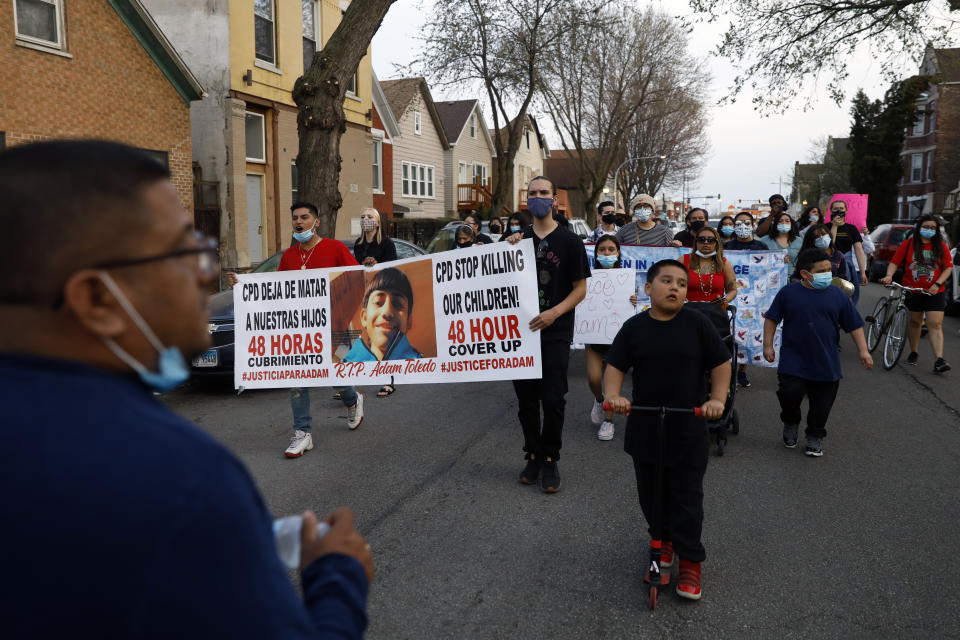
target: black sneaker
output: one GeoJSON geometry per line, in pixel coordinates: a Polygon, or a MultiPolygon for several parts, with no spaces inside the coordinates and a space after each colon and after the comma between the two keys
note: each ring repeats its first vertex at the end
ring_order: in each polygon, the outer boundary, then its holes
{"type": "Polygon", "coordinates": [[[951,366],[942,358],[938,358],[934,365],[934,373],[944,373],[950,370],[951,366]]]}
{"type": "Polygon", "coordinates": [[[806,442],[805,455],[813,457],[821,457],[823,454],[821,438],[813,437],[807,437],[806,442]]]}
{"type": "Polygon", "coordinates": [[[558,469],[558,463],[548,459],[542,466],[539,485],[542,491],[546,493],[554,493],[560,490],[561,486],[561,481],[558,469]]]}
{"type": "Polygon", "coordinates": [[[782,438],[784,446],[791,449],[795,448],[797,446],[798,436],[798,429],[799,425],[784,425],[783,428],[782,438]]]}
{"type": "Polygon", "coordinates": [[[747,388],[751,386],[751,384],[747,376],[745,371],[739,371],[737,375],[737,383],[740,387],[747,388]]]}
{"type": "Polygon", "coordinates": [[[527,462],[525,467],[519,477],[519,482],[525,484],[535,484],[540,474],[542,464],[540,460],[534,458],[533,455],[528,453],[526,456],[527,462]]]}
{"type": "Polygon", "coordinates": [[[911,352],[906,360],[906,364],[911,365],[917,365],[918,359],[918,352],[911,352]]]}

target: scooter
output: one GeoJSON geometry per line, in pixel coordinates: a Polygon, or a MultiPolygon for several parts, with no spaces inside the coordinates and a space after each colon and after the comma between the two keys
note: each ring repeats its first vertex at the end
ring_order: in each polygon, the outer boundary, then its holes
{"type": "MultiPolygon", "coordinates": [[[[663,460],[663,447],[665,420],[667,413],[692,414],[699,417],[703,414],[700,407],[690,408],[652,407],[631,405],[630,410],[658,414],[657,437],[658,446],[657,454],[653,517],[650,523],[651,535],[649,555],[649,565],[648,576],[644,580],[650,584],[649,595],[649,606],[651,610],[656,609],[659,588],[668,585],[670,581],[670,575],[661,573],[662,538],[664,465],[663,460]]],[[[604,411],[611,411],[612,407],[609,402],[603,402],[604,411]]]]}

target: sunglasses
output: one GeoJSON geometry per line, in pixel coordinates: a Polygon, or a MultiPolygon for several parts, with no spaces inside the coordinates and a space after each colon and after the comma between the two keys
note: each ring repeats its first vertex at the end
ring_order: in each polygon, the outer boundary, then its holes
{"type": "Polygon", "coordinates": [[[715,238],[711,237],[703,236],[705,237],[699,237],[697,238],[697,242],[703,244],[714,244],[718,241],[715,238]]]}

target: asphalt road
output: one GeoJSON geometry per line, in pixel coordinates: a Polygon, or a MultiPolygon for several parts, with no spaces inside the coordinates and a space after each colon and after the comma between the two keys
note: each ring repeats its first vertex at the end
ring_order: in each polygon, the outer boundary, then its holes
{"type": "MultiPolygon", "coordinates": [[[[629,458],[622,450],[623,420],[613,442],[598,442],[588,418],[590,403],[582,351],[572,357],[561,470],[564,490],[553,496],[515,482],[523,463],[514,395],[510,383],[403,386],[389,399],[375,399],[375,388],[366,389],[366,419],[356,432],[346,430],[345,411],[326,388],[313,390],[315,449],[299,460],[281,456],[290,435],[291,417],[287,391],[244,392],[238,399],[226,385],[193,384],[167,396],[170,406],[219,438],[247,464],[275,515],[350,505],[375,554],[377,575],[371,594],[369,639],[499,638],[552,639],[668,637],[857,638],[958,637],[957,576],[960,572],[960,385],[960,319],[946,319],[946,356],[956,369],[942,377],[933,374],[929,343],[921,344],[919,366],[864,372],[847,337],[841,354],[845,375],[819,460],[781,446],[775,371],[751,369],[752,387],[737,395],[743,423],[740,435],[731,437],[725,457],[712,459],[706,475],[704,597],[692,604],[664,591],[657,611],[650,612],[642,579],[647,538],[629,458]]],[[[882,290],[872,283],[861,300],[861,312],[869,312],[882,290]]]]}

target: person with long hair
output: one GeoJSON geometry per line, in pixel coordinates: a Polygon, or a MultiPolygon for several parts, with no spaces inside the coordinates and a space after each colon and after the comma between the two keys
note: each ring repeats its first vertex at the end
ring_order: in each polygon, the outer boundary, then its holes
{"type": "Polygon", "coordinates": [[[783,212],[775,215],[767,234],[760,240],[771,250],[787,250],[787,263],[793,267],[803,241],[799,236],[796,223],[787,212],[783,212]]]}
{"type": "Polygon", "coordinates": [[[525,212],[521,211],[515,211],[508,219],[504,230],[499,240],[501,241],[505,241],[512,235],[518,233],[522,233],[531,223],[529,215],[525,212]]]}
{"type": "MultiPolygon", "coordinates": [[[[830,226],[820,223],[816,223],[807,228],[808,233],[804,235],[800,251],[814,248],[822,250],[830,257],[832,276],[848,279],[847,265],[844,255],[834,247],[834,238],[830,235],[830,226]]],[[[790,282],[799,282],[803,279],[796,268],[790,278],[790,282]]]]}
{"type": "Polygon", "coordinates": [[[804,210],[797,222],[798,229],[799,229],[798,233],[801,237],[805,236],[812,226],[822,222],[823,216],[819,207],[815,205],[811,205],[804,209],[804,210]]]}
{"type": "Polygon", "coordinates": [[[693,253],[684,255],[683,262],[688,271],[689,276],[686,299],[693,302],[711,302],[725,306],[736,298],[738,287],[732,265],[723,258],[723,249],[721,245],[719,232],[713,227],[705,226],[699,230],[695,236],[696,248],[693,253]]]}
{"type": "MultiPolygon", "coordinates": [[[[586,344],[585,348],[588,382],[589,387],[595,399],[591,412],[591,421],[600,427],[596,438],[605,441],[613,440],[615,431],[613,420],[613,411],[603,411],[603,400],[602,381],[604,366],[604,359],[611,345],[601,344],[586,344]]],[[[601,236],[595,247],[594,270],[621,268],[621,252],[620,245],[614,236],[609,234],[601,236]]],[[[637,297],[635,293],[629,298],[632,304],[637,305],[637,297]]]]}
{"type": "Polygon", "coordinates": [[[735,231],[735,221],[734,216],[726,215],[721,218],[718,225],[718,229],[721,235],[721,239],[722,243],[732,239],[732,237],[735,231]]]}
{"type": "Polygon", "coordinates": [[[946,294],[943,287],[953,270],[953,264],[949,248],[943,238],[939,221],[934,215],[924,214],[917,219],[911,237],[902,242],[887,267],[886,275],[880,282],[889,286],[898,267],[904,268],[903,286],[923,289],[927,293],[907,292],[905,303],[910,312],[910,324],[908,335],[911,350],[906,363],[915,366],[918,361],[918,349],[921,330],[925,320],[928,331],[928,337],[935,356],[934,373],[944,373],[950,370],[950,365],[943,359],[943,339],[942,322],[946,305],[946,294]]]}
{"type": "Polygon", "coordinates": [[[391,238],[383,233],[379,211],[374,208],[365,208],[361,214],[360,222],[362,231],[360,236],[354,244],[353,253],[358,263],[369,267],[380,263],[389,262],[397,259],[396,248],[391,238]]]}

